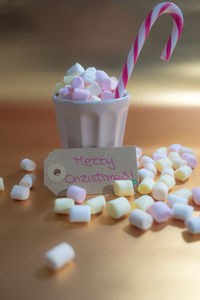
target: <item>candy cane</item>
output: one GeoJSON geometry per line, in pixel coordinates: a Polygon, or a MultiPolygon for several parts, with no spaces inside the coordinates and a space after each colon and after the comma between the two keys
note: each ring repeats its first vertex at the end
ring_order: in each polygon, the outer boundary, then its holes
{"type": "Polygon", "coordinates": [[[119,80],[118,85],[115,91],[115,98],[123,97],[127,83],[130,77],[141,50],[146,39],[152,27],[155,22],[161,15],[166,13],[170,14],[173,19],[173,26],[172,31],[162,53],[161,58],[163,60],[168,61],[170,58],[178,40],[182,31],[183,25],[183,16],[181,11],[179,7],[174,4],[170,2],[164,2],[155,6],[150,12],[144,21],[140,28],[135,40],[129,53],[124,66],[119,80]]]}

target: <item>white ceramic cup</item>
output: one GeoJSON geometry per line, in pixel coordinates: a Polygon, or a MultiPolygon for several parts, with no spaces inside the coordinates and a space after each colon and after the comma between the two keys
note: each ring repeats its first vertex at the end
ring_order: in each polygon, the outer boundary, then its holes
{"type": "Polygon", "coordinates": [[[103,147],[122,146],[126,122],[130,99],[130,95],[127,91],[124,97],[118,99],[103,101],[91,101],[69,100],[58,97],[54,93],[53,98],[57,121],[60,133],[61,140],[63,149],[64,148],[99,147],[103,147]]]}

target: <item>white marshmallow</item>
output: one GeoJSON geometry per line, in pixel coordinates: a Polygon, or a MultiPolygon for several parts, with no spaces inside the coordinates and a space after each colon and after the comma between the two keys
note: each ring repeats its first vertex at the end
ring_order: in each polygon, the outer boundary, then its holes
{"type": "Polygon", "coordinates": [[[89,222],[91,219],[91,207],[88,205],[74,205],[70,207],[69,212],[69,216],[70,222],[89,222]]]}
{"type": "Polygon", "coordinates": [[[181,147],[180,151],[181,155],[183,153],[189,153],[194,155],[194,151],[190,148],[186,147],[181,147]]]}
{"type": "Polygon", "coordinates": [[[143,169],[138,170],[139,179],[141,182],[144,178],[148,177],[154,179],[155,175],[150,171],[146,169],[142,168],[143,169]]]}
{"type": "Polygon", "coordinates": [[[96,77],[94,73],[89,71],[84,71],[80,76],[83,80],[85,85],[87,85],[92,84],[95,80],[96,77]]]}
{"type": "Polygon", "coordinates": [[[110,77],[111,83],[111,89],[113,92],[116,88],[118,83],[118,81],[116,77],[110,77]]]}
{"type": "Polygon", "coordinates": [[[172,193],[168,195],[167,199],[167,203],[169,207],[172,207],[174,203],[180,203],[186,205],[188,204],[188,200],[186,198],[178,196],[173,193],[172,193]]]}
{"type": "Polygon", "coordinates": [[[32,174],[27,174],[20,180],[19,185],[27,187],[30,189],[33,185],[35,181],[35,176],[32,174]]]}
{"type": "Polygon", "coordinates": [[[102,93],[102,89],[101,88],[97,82],[93,82],[90,86],[89,84],[86,89],[88,90],[91,96],[98,96],[102,93]]]}
{"type": "Polygon", "coordinates": [[[180,158],[180,156],[178,152],[172,151],[174,152],[170,152],[168,155],[168,158],[172,160],[172,159],[176,158],[180,158]]]}
{"type": "Polygon", "coordinates": [[[161,173],[161,176],[165,175],[169,175],[173,177],[174,177],[174,170],[172,168],[168,167],[167,167],[163,169],[161,173]]]}
{"type": "Polygon", "coordinates": [[[192,206],[183,204],[181,203],[174,203],[172,207],[172,217],[176,219],[185,220],[189,218],[191,218],[192,214],[194,210],[194,208],[192,206]]]}
{"type": "Polygon", "coordinates": [[[131,224],[142,230],[146,230],[150,228],[151,227],[153,223],[153,219],[151,215],[142,210],[138,209],[134,209],[129,216],[129,220],[131,224]]]}
{"type": "Polygon", "coordinates": [[[86,70],[86,72],[91,72],[95,74],[96,74],[96,68],[94,67],[88,67],[86,70]]]}
{"type": "Polygon", "coordinates": [[[4,189],[4,182],[2,177],[0,177],[0,191],[3,191],[4,189]]]}
{"type": "Polygon", "coordinates": [[[181,158],[177,158],[179,157],[171,159],[172,163],[172,166],[175,170],[183,166],[186,166],[187,164],[187,162],[181,158]]]}
{"type": "Polygon", "coordinates": [[[27,200],[29,198],[30,194],[30,189],[27,187],[22,186],[18,185],[14,185],[12,189],[10,194],[11,198],[18,200],[27,200]]]}
{"type": "Polygon", "coordinates": [[[182,188],[174,192],[175,195],[185,198],[189,201],[189,199],[193,198],[192,197],[192,193],[189,189],[185,188],[182,188]]]}
{"type": "Polygon", "coordinates": [[[128,200],[124,197],[120,197],[118,198],[117,198],[108,202],[107,207],[108,212],[111,217],[115,219],[118,219],[125,215],[126,215],[130,212],[131,208],[131,206],[128,200]]]}
{"type": "Polygon", "coordinates": [[[58,214],[68,214],[69,212],[70,207],[74,205],[75,203],[74,199],[68,198],[64,197],[66,198],[56,198],[54,202],[54,212],[58,214]]]}
{"type": "Polygon", "coordinates": [[[152,172],[154,175],[155,177],[157,174],[157,170],[154,164],[150,163],[146,163],[144,166],[144,168],[152,172]]]}
{"type": "Polygon", "coordinates": [[[147,156],[143,156],[141,159],[142,164],[143,166],[148,163],[156,164],[155,163],[155,162],[151,157],[147,156]]]}
{"type": "Polygon", "coordinates": [[[169,175],[165,175],[161,176],[158,180],[158,182],[160,181],[166,184],[168,188],[168,190],[172,189],[175,185],[175,181],[174,177],[173,177],[169,175]]]}
{"type": "Polygon", "coordinates": [[[167,154],[167,148],[165,147],[161,147],[157,149],[156,150],[155,152],[167,154]]]}
{"type": "Polygon", "coordinates": [[[35,162],[27,158],[26,158],[22,160],[21,159],[20,166],[21,168],[26,171],[34,171],[36,169],[36,165],[35,162]]]}
{"type": "Polygon", "coordinates": [[[194,234],[199,234],[200,232],[200,216],[198,216],[196,217],[187,219],[185,222],[186,227],[189,233],[194,234]]]}
{"type": "Polygon", "coordinates": [[[133,184],[131,180],[115,180],[113,184],[114,194],[117,196],[132,196],[134,193],[133,184]]]}
{"type": "Polygon", "coordinates": [[[92,95],[90,98],[91,101],[102,101],[100,100],[102,99],[97,96],[92,95]]]}
{"type": "Polygon", "coordinates": [[[90,199],[86,201],[86,204],[90,206],[91,210],[91,214],[96,214],[102,212],[106,206],[106,201],[104,196],[100,195],[101,196],[98,196],[94,198],[90,199]]]}
{"type": "Polygon", "coordinates": [[[167,196],[168,192],[168,187],[165,183],[160,181],[159,183],[159,181],[155,183],[152,189],[152,195],[154,199],[160,201],[164,201],[167,196]]]}
{"type": "Polygon", "coordinates": [[[74,65],[67,70],[67,75],[75,76],[76,75],[78,76],[84,72],[84,68],[78,63],[75,63],[74,65]]]}
{"type": "Polygon", "coordinates": [[[57,270],[62,267],[70,261],[75,258],[75,252],[73,248],[67,243],[64,242],[59,244],[45,253],[45,261],[48,267],[54,270],[57,270]]]}

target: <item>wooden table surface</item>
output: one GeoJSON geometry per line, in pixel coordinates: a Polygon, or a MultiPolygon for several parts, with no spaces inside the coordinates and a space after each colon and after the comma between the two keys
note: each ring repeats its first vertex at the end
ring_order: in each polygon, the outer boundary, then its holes
{"type": "MultiPolygon", "coordinates": [[[[199,254],[200,250],[200,236],[190,236],[186,231],[181,221],[170,221],[164,224],[155,224],[148,232],[142,233],[137,229],[129,225],[127,218],[116,221],[110,218],[106,212],[100,215],[92,217],[92,221],[88,224],[70,224],[66,216],[56,216],[53,212],[54,195],[43,185],[43,173],[42,166],[43,160],[51,150],[61,147],[53,106],[38,104],[1,105],[0,110],[1,118],[0,122],[1,150],[0,157],[1,175],[4,179],[5,185],[5,191],[0,193],[0,235],[1,239],[0,252],[1,261],[0,284],[0,299],[7,300],[18,299],[22,300],[67,299],[124,300],[135,299],[139,300],[176,299],[199,299],[200,285],[199,286],[200,270],[199,254]],[[19,161],[25,157],[29,157],[36,161],[37,165],[36,177],[37,181],[31,193],[30,199],[22,203],[11,199],[9,195],[12,185],[16,184],[24,174],[19,167],[19,161]],[[51,272],[45,265],[43,258],[46,251],[62,241],[68,242],[74,247],[76,254],[76,259],[67,266],[56,273],[51,272]]],[[[130,107],[124,141],[124,145],[136,145],[142,147],[144,154],[151,155],[156,148],[162,146],[167,146],[174,142],[178,142],[194,149],[198,157],[200,153],[199,133],[200,129],[200,108],[162,107],[141,107],[130,107]]],[[[200,185],[200,166],[194,170],[191,178],[186,183],[177,185],[174,190],[184,186],[191,188],[200,185]]],[[[106,199],[112,199],[113,195],[106,195],[106,199]]],[[[195,206],[197,216],[199,208],[195,206]]]]}

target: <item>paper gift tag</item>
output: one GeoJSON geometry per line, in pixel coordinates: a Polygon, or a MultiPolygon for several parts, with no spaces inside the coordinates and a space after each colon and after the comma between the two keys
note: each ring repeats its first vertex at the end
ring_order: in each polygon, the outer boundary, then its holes
{"type": "Polygon", "coordinates": [[[132,179],[134,185],[137,186],[138,182],[137,164],[136,151],[135,146],[127,146],[123,147],[95,148],[83,148],[73,149],[71,148],[67,149],[55,150],[49,154],[47,158],[44,161],[44,183],[55,195],[59,195],[61,196],[66,195],[66,191],[69,186],[73,184],[85,188],[88,194],[108,193],[113,192],[113,184],[114,180],[125,180],[132,179]]]}

